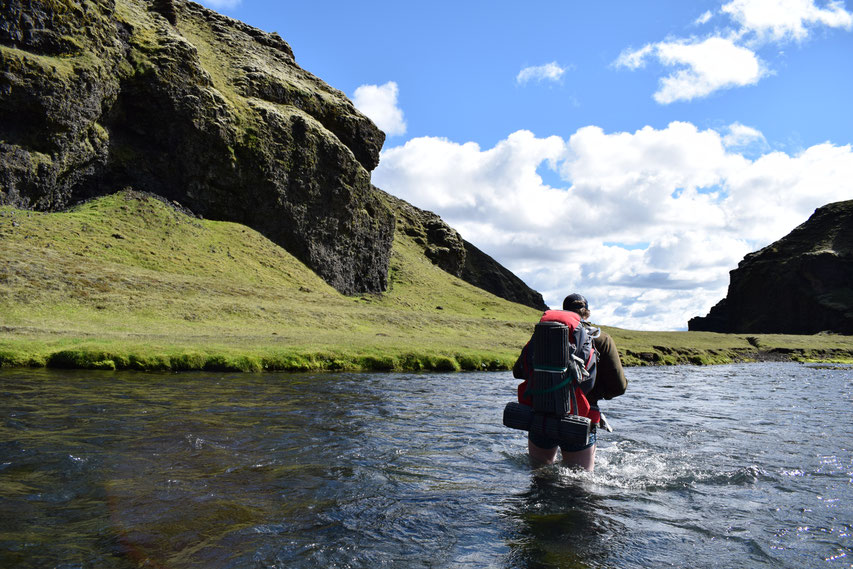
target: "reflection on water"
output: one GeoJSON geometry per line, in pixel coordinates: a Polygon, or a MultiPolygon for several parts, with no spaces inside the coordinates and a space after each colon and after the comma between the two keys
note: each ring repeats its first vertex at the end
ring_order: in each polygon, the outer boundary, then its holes
{"type": "Polygon", "coordinates": [[[850,419],[853,379],[850,368],[818,369],[792,364],[756,364],[705,368],[681,367],[630,370],[629,394],[606,403],[605,409],[617,432],[601,435],[596,472],[530,466],[523,434],[500,425],[502,406],[515,395],[515,382],[508,374],[254,375],[163,375],[99,372],[0,371],[0,567],[530,567],[850,567],[853,562],[853,430],[850,419]]]}

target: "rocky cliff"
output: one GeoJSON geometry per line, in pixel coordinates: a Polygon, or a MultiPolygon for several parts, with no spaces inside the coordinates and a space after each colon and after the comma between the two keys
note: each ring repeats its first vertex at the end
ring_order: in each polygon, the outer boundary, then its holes
{"type": "Polygon", "coordinates": [[[853,334],[853,200],[830,204],[820,208],[805,222],[779,241],[746,256],[730,274],[731,278],[727,296],[711,309],[708,316],[692,318],[688,324],[689,330],[739,333],[766,333],[807,334],[827,331],[844,334],[853,334]]]}
{"type": "MultiPolygon", "coordinates": [[[[269,34],[185,0],[4,0],[0,12],[0,202],[49,212],[127,187],[164,196],[201,217],[239,222],[255,228],[301,260],[343,294],[385,291],[396,218],[403,209],[392,205],[370,184],[370,173],[377,165],[385,135],[340,92],[298,66],[290,46],[275,33],[269,34]]],[[[537,295],[497,263],[481,257],[453,231],[435,216],[421,228],[425,233],[425,254],[443,269],[510,300],[535,305],[537,295]],[[483,259],[484,266],[471,267],[473,259],[483,259]]]]}
{"type": "Polygon", "coordinates": [[[298,66],[289,45],[281,39],[186,1],[106,0],[5,0],[0,15],[0,202],[43,210],[56,210],[83,199],[112,192],[127,186],[178,201],[199,216],[243,223],[254,227],[302,260],[341,292],[382,291],[385,287],[395,218],[370,186],[370,171],[376,166],[385,135],[342,94],[298,66]]]}

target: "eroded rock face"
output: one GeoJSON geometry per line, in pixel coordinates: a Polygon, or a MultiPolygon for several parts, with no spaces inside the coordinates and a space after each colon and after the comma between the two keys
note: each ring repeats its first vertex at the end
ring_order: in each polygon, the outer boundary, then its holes
{"type": "Polygon", "coordinates": [[[504,299],[544,311],[548,309],[541,294],[528,287],[523,281],[492,258],[461,238],[458,232],[448,225],[436,214],[415,207],[400,199],[383,192],[392,209],[397,213],[399,229],[424,248],[424,253],[433,263],[447,272],[475,286],[504,299]]]}
{"type": "Polygon", "coordinates": [[[275,34],[268,34],[184,0],[7,0],[0,15],[0,203],[50,211],[128,186],[176,200],[196,214],[209,218],[240,222],[257,229],[295,255],[342,293],[377,292],[385,289],[395,217],[370,184],[370,172],[377,164],[385,135],[342,94],[298,66],[287,43],[275,34]]]}
{"type": "Polygon", "coordinates": [[[290,46],[276,34],[269,34],[185,0],[5,0],[0,16],[0,203],[48,211],[60,210],[79,201],[130,187],[178,202],[198,216],[246,224],[258,230],[303,261],[334,287],[346,294],[385,291],[396,215],[407,225],[404,229],[424,246],[424,254],[445,271],[508,300],[545,310],[543,298],[502,266],[464,240],[435,214],[419,210],[370,186],[370,172],[377,166],[385,135],[343,95],[297,65],[290,46]]]}
{"type": "Polygon", "coordinates": [[[466,261],[460,277],[467,282],[498,296],[542,311],[549,310],[541,294],[529,287],[519,278],[492,258],[465,240],[466,261]]]}
{"type": "Polygon", "coordinates": [[[779,241],[746,256],[732,272],[727,296],[704,317],[692,318],[688,324],[689,330],[739,333],[769,333],[806,334],[828,331],[844,334],[853,334],[853,200],[830,204],[820,208],[805,222],[779,241]]]}

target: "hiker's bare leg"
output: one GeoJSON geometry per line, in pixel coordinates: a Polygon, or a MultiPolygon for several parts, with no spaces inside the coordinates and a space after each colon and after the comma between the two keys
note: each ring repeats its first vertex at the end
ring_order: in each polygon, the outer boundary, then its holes
{"type": "Polygon", "coordinates": [[[590,471],[594,470],[596,444],[594,444],[589,447],[580,451],[570,452],[562,452],[562,456],[563,464],[567,466],[578,466],[590,471]]]}
{"type": "Polygon", "coordinates": [[[534,461],[548,465],[552,464],[556,461],[557,452],[559,447],[556,447],[549,449],[538,447],[528,440],[528,450],[530,456],[534,461]]]}

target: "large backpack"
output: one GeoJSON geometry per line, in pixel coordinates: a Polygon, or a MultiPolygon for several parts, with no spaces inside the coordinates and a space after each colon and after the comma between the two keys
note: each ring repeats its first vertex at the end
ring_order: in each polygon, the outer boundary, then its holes
{"type": "Polygon", "coordinates": [[[529,368],[525,395],[535,412],[559,415],[580,413],[575,396],[576,386],[586,395],[594,387],[598,360],[593,341],[597,331],[586,326],[575,312],[559,310],[547,310],[536,325],[528,347],[529,368]]]}
{"type": "Polygon", "coordinates": [[[533,336],[523,350],[520,360],[525,381],[518,387],[518,403],[512,401],[505,406],[502,424],[511,428],[529,431],[559,442],[580,445],[588,445],[591,426],[599,423],[600,415],[596,408],[591,408],[585,396],[594,387],[598,360],[593,340],[598,335],[598,330],[581,321],[580,316],[573,312],[549,309],[535,326],[533,336]]]}

